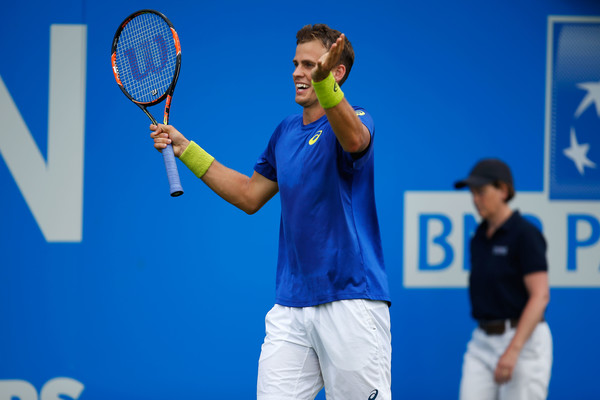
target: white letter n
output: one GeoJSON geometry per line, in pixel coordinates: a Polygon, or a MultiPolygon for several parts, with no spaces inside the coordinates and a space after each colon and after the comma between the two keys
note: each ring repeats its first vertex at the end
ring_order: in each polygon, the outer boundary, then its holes
{"type": "Polygon", "coordinates": [[[48,146],[47,163],[42,155],[3,81],[0,76],[0,119],[2,123],[0,130],[0,152],[27,203],[47,242],[81,242],[82,236],[84,139],[87,29],[85,25],[51,25],[49,97],[48,122],[48,146]]]}

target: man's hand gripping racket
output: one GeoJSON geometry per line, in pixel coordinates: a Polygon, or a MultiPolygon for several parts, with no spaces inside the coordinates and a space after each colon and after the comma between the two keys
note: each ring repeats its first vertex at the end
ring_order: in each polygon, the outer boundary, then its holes
{"type": "MultiPolygon", "coordinates": [[[[162,13],[152,10],[140,10],[127,17],[120,25],[116,32],[112,43],[111,58],[114,75],[117,83],[125,95],[145,113],[155,126],[159,124],[149,112],[146,107],[155,105],[166,99],[164,114],[164,124],[168,125],[171,101],[178,77],[181,63],[181,50],[178,36],[172,24],[162,13]]],[[[178,173],[172,147],[170,143],[162,152],[169,182],[171,197],[180,196],[183,192],[178,173]]]]}

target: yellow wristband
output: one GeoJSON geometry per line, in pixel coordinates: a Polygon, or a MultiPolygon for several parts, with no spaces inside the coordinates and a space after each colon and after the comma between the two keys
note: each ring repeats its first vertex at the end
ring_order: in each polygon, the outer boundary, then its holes
{"type": "Polygon", "coordinates": [[[318,82],[312,81],[312,85],[315,91],[317,97],[320,103],[323,108],[328,109],[334,107],[340,103],[344,97],[344,94],[333,76],[332,72],[323,80],[318,82]]]}
{"type": "Polygon", "coordinates": [[[198,178],[202,178],[214,160],[214,157],[209,154],[192,140],[189,144],[179,158],[198,178]]]}

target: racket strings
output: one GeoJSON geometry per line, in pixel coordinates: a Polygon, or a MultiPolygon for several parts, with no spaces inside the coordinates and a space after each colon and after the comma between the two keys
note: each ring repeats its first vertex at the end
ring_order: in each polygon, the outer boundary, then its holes
{"type": "Polygon", "coordinates": [[[169,25],[160,17],[154,14],[146,13],[134,17],[123,29],[119,37],[116,52],[116,62],[119,76],[124,88],[135,101],[149,103],[160,98],[169,88],[175,75],[177,56],[173,34],[169,25]]]}

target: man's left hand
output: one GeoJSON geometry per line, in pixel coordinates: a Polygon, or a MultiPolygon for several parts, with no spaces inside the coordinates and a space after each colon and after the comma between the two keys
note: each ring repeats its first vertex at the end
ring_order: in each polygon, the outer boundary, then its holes
{"type": "Polygon", "coordinates": [[[345,35],[341,34],[339,38],[333,43],[328,52],[327,52],[320,57],[315,68],[312,72],[312,80],[316,82],[322,81],[324,79],[328,76],[332,69],[339,65],[339,61],[345,44],[345,35]]]}

